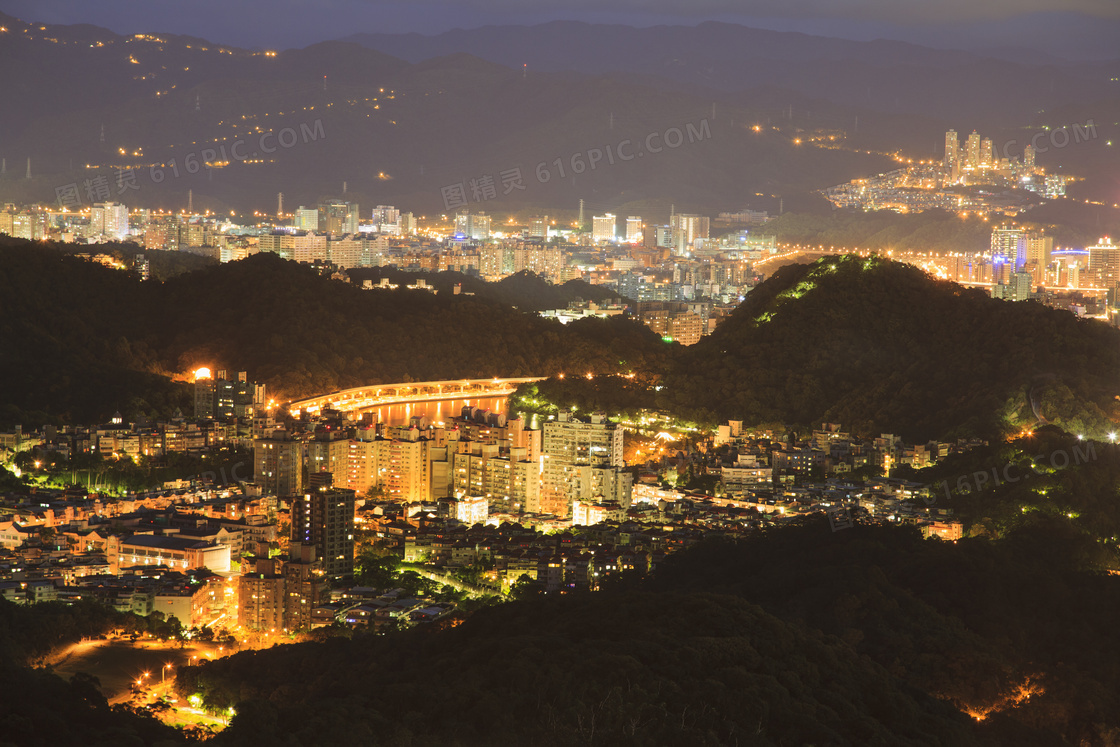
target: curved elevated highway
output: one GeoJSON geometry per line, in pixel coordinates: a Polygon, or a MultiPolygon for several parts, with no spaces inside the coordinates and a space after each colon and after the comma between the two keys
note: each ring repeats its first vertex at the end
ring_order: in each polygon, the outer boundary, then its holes
{"type": "Polygon", "coordinates": [[[328,407],[345,412],[379,406],[448,399],[505,396],[513,392],[520,384],[542,380],[546,377],[523,377],[517,378],[467,379],[442,381],[377,384],[343,390],[311,398],[291,402],[288,407],[293,417],[298,417],[305,411],[314,414],[328,407]]]}

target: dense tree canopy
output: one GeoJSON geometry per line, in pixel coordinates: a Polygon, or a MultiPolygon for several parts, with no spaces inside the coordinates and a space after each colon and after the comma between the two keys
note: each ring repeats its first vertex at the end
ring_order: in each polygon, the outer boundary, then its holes
{"type": "Polygon", "coordinates": [[[212,707],[236,706],[238,715],[217,743],[237,744],[255,736],[280,744],[309,744],[332,740],[377,744],[579,744],[974,744],[1007,745],[1106,744],[1120,732],[1119,650],[1111,630],[1120,605],[1120,587],[1079,561],[1074,546],[1059,536],[1024,535],[1004,540],[924,541],[914,528],[859,526],[834,532],[820,519],[774,529],[738,542],[712,540],[670,556],[652,577],[591,594],[524,596],[518,601],[479,611],[458,627],[301,644],[234,656],[180,672],[180,696],[202,695],[212,707]]]}
{"type": "Polygon", "coordinates": [[[627,318],[590,319],[564,326],[481,296],[434,295],[421,291],[369,291],[320,277],[314,270],[268,254],[142,284],[133,276],[81,260],[52,249],[29,245],[0,249],[0,298],[5,310],[0,319],[6,353],[0,361],[0,422],[105,421],[117,409],[127,417],[191,410],[190,390],[166,378],[205,365],[213,369],[245,370],[281,397],[305,396],[368,383],[473,377],[546,375],[573,367],[581,371],[609,372],[661,368],[667,352],[654,333],[627,318]]]}
{"type": "Polygon", "coordinates": [[[912,442],[963,435],[999,436],[1012,428],[1033,425],[1040,417],[1071,432],[1102,437],[1120,417],[1120,332],[1106,324],[1029,302],[1014,303],[990,298],[985,292],[934,279],[915,267],[885,260],[847,256],[783,267],[755,290],[712,335],[684,350],[666,384],[668,406],[680,412],[693,411],[698,417],[739,419],[751,423],[782,422],[804,426],[834,421],[865,437],[891,431],[912,442]]]}

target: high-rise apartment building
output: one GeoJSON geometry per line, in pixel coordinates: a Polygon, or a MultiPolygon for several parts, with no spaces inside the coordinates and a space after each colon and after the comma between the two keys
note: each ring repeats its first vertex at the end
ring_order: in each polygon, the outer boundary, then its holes
{"type": "Polygon", "coordinates": [[[983,138],[980,143],[979,152],[979,167],[983,169],[988,169],[994,167],[992,142],[990,138],[983,138]]]}
{"type": "Polygon", "coordinates": [[[979,168],[980,162],[981,138],[978,133],[974,130],[967,139],[965,147],[966,157],[966,166],[970,169],[974,170],[979,168]]]}
{"type": "Polygon", "coordinates": [[[401,214],[399,209],[389,205],[379,205],[372,211],[372,223],[378,232],[396,234],[401,232],[401,214]]]}
{"type": "Polygon", "coordinates": [[[955,182],[960,178],[961,164],[960,165],[961,157],[958,134],[955,130],[950,129],[945,135],[945,150],[943,164],[945,173],[951,182],[955,182]]]}
{"type": "Polygon", "coordinates": [[[951,129],[945,133],[945,149],[943,161],[944,167],[948,170],[951,166],[957,155],[959,146],[958,134],[955,130],[951,129]]]}
{"type": "Polygon", "coordinates": [[[593,221],[592,238],[595,242],[604,241],[609,241],[613,242],[616,238],[616,216],[612,213],[607,213],[600,216],[593,216],[593,221]]]}
{"type": "Polygon", "coordinates": [[[414,214],[410,212],[405,212],[400,215],[399,222],[399,229],[398,233],[401,235],[413,235],[417,233],[418,227],[418,222],[414,214]]]}
{"type": "MultiPolygon", "coordinates": [[[[341,580],[353,574],[354,560],[354,538],[355,494],[353,490],[329,487],[329,479],[320,479],[314,488],[306,490],[291,501],[291,541],[314,546],[316,558],[322,558],[322,571],[329,580],[341,580]]],[[[320,473],[315,477],[320,477],[327,473],[320,473]]]]}
{"type": "Polygon", "coordinates": [[[238,624],[247,630],[266,632],[282,632],[284,627],[284,579],[278,572],[279,561],[274,559],[258,559],[253,571],[242,575],[238,580],[238,624]]]}
{"type": "Polygon", "coordinates": [[[97,203],[91,208],[90,231],[90,237],[103,236],[115,240],[122,240],[129,232],[128,208],[124,205],[119,203],[109,202],[105,203],[97,203]]]}
{"type": "Polygon", "coordinates": [[[296,233],[283,232],[260,235],[258,245],[261,252],[273,252],[285,259],[300,262],[311,263],[317,260],[324,261],[328,258],[328,236],[320,234],[300,232],[296,233]]]}
{"type": "Polygon", "coordinates": [[[555,421],[549,421],[543,425],[541,511],[564,517],[571,515],[572,500],[597,501],[616,500],[628,504],[630,495],[628,473],[622,473],[623,462],[623,431],[616,424],[609,422],[602,413],[593,413],[589,423],[576,419],[568,411],[561,411],[555,421]]]}
{"type": "Polygon", "coordinates": [[[359,227],[360,208],[357,204],[344,201],[333,200],[318,205],[317,212],[318,224],[317,229],[319,233],[335,236],[358,233],[359,227]]]}
{"type": "Polygon", "coordinates": [[[382,478],[382,485],[391,500],[402,502],[418,502],[430,499],[430,488],[428,480],[428,439],[415,438],[414,440],[394,439],[388,442],[386,470],[382,478]]]}
{"type": "Polygon", "coordinates": [[[528,232],[528,236],[532,238],[548,239],[548,216],[539,216],[530,220],[528,232]]]}
{"type": "Polygon", "coordinates": [[[295,212],[293,218],[293,225],[297,230],[310,231],[318,231],[319,225],[319,217],[318,210],[314,208],[307,208],[300,206],[295,212]]]}
{"type": "Polygon", "coordinates": [[[348,474],[350,457],[350,441],[342,431],[327,431],[318,433],[314,439],[306,443],[305,456],[306,471],[309,476],[324,472],[343,477],[348,474]]]}
{"type": "Polygon", "coordinates": [[[1120,245],[1114,244],[1110,238],[1104,237],[1099,239],[1096,245],[1088,247],[1089,253],[1089,260],[1088,269],[1097,287],[1112,288],[1120,284],[1120,245]]]}
{"type": "Polygon", "coordinates": [[[640,216],[628,216],[626,220],[626,243],[639,244],[643,242],[643,224],[640,216]]]}
{"type": "Polygon", "coordinates": [[[287,431],[278,429],[274,431],[266,437],[254,440],[254,481],[260,485],[265,492],[284,498],[299,495],[303,490],[303,445],[301,441],[294,440],[287,431]]]}
{"type": "Polygon", "coordinates": [[[1027,263],[1027,246],[1026,233],[1022,229],[1009,227],[998,227],[992,231],[990,244],[993,263],[999,258],[1006,260],[1006,264],[1014,270],[1020,269],[1027,263]]]}
{"type": "Polygon", "coordinates": [[[670,228],[672,248],[679,254],[684,254],[690,246],[694,244],[697,239],[709,239],[710,218],[694,214],[675,213],[671,216],[669,230],[670,228]]]}
{"type": "Polygon", "coordinates": [[[324,570],[322,559],[317,555],[315,546],[309,543],[291,542],[289,549],[289,558],[283,565],[281,573],[284,581],[284,628],[289,631],[311,630],[311,612],[318,605],[328,599],[329,583],[324,570]]]}
{"type": "Polygon", "coordinates": [[[1026,263],[1036,268],[1036,282],[1042,283],[1042,278],[1037,273],[1049,266],[1053,249],[1053,237],[1038,233],[1029,233],[1026,238],[1026,263]]]}
{"type": "Polygon", "coordinates": [[[484,240],[489,238],[491,230],[491,221],[490,216],[483,213],[473,213],[469,211],[462,211],[456,215],[456,233],[464,236],[473,240],[484,240]]]}

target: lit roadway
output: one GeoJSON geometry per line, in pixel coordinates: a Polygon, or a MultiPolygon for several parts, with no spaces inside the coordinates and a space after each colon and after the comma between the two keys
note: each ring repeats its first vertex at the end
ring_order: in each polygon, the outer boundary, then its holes
{"type": "Polygon", "coordinates": [[[316,413],[327,407],[345,412],[386,405],[465,398],[480,398],[510,395],[520,384],[541,381],[545,377],[523,377],[518,378],[464,379],[457,380],[368,385],[292,402],[289,409],[293,417],[299,417],[302,411],[316,413]]]}

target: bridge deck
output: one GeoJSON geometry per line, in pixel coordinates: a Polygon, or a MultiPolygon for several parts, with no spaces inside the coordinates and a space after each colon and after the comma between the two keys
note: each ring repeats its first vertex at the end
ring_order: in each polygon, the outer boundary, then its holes
{"type": "Polygon", "coordinates": [[[320,396],[294,401],[288,406],[292,415],[298,417],[302,411],[317,412],[327,407],[343,411],[349,411],[382,405],[450,399],[465,396],[497,396],[512,393],[520,384],[541,380],[545,377],[521,377],[516,378],[467,379],[421,382],[407,382],[388,384],[377,384],[343,390],[320,396]]]}

